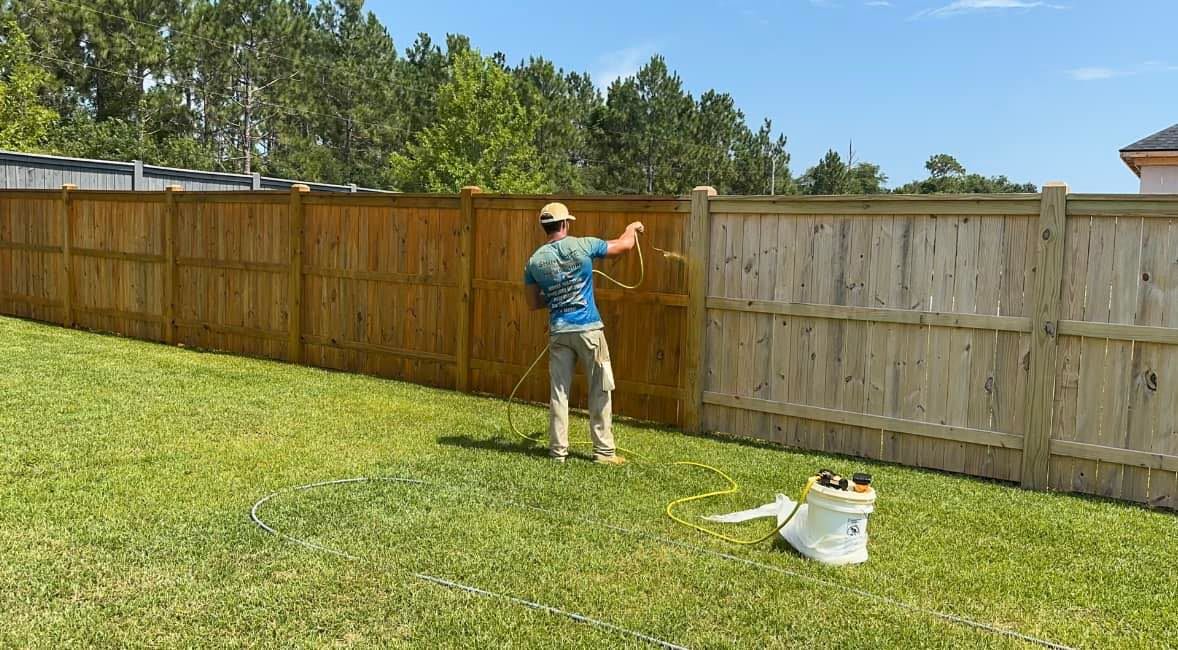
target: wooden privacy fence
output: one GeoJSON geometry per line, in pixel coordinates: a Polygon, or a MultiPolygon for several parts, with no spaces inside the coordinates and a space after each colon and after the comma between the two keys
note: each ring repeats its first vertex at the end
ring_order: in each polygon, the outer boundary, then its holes
{"type": "Polygon", "coordinates": [[[1051,185],[1040,196],[760,199],[695,197],[708,232],[706,301],[692,316],[705,321],[706,338],[700,397],[703,428],[758,436],[789,445],[1020,482],[1027,486],[1096,494],[1175,508],[1178,500],[1178,197],[1068,195],[1065,186],[1051,185]]]}
{"type": "MultiPolygon", "coordinates": [[[[526,257],[544,240],[536,216],[547,197],[481,196],[474,187],[457,196],[309,193],[297,185],[291,192],[218,192],[0,191],[0,313],[118,333],[139,338],[392,377],[442,387],[505,395],[546,342],[546,315],[528,310],[521,278],[526,257]]],[[[610,332],[619,389],[614,405],[618,413],[678,425],[684,399],[682,369],[686,283],[683,262],[648,254],[645,283],[636,291],[600,289],[597,300],[610,332]]],[[[619,234],[630,221],[643,220],[651,227],[647,242],[668,250],[682,250],[688,201],[674,198],[567,198],[582,233],[619,234]]],[[[637,279],[638,263],[633,256],[604,263],[608,272],[622,279],[637,279]]],[[[524,399],[547,400],[547,379],[542,371],[520,391],[524,399]]]]}
{"type": "MultiPolygon", "coordinates": [[[[1177,508],[1178,504],[1178,197],[1069,195],[1063,186],[1048,186],[1041,195],[941,197],[717,197],[703,187],[687,198],[566,197],[580,233],[610,236],[635,219],[648,224],[645,242],[683,255],[666,257],[648,250],[646,283],[628,293],[599,285],[598,296],[619,381],[614,405],[619,413],[674,425],[757,437],[803,448],[847,454],[1177,508]]],[[[470,187],[458,195],[326,195],[295,190],[288,193],[0,191],[0,313],[343,370],[363,372],[467,391],[505,395],[544,343],[545,313],[528,310],[521,280],[523,261],[542,240],[535,214],[551,198],[484,195],[470,187]]],[[[631,256],[604,264],[616,278],[636,278],[638,260],[631,256]]],[[[541,372],[523,387],[523,398],[544,401],[547,381],[541,372]]]]}

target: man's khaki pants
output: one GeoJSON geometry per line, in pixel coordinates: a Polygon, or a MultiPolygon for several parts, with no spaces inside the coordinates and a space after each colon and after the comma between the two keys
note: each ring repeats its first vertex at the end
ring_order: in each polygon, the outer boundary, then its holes
{"type": "Polygon", "coordinates": [[[590,432],[595,456],[614,456],[615,447],[612,431],[611,394],[615,387],[607,343],[602,329],[588,331],[554,334],[550,336],[549,365],[550,387],[550,407],[549,444],[550,456],[563,459],[568,454],[568,421],[569,395],[577,359],[587,371],[588,382],[588,403],[590,418],[590,432]]]}

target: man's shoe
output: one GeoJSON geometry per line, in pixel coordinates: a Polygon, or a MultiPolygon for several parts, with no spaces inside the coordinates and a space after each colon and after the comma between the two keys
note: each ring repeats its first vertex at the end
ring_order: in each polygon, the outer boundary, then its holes
{"type": "Polygon", "coordinates": [[[618,466],[626,464],[626,460],[623,456],[615,455],[606,456],[602,455],[595,455],[593,462],[596,464],[618,466]]]}
{"type": "Polygon", "coordinates": [[[562,456],[549,456],[550,460],[559,464],[561,464],[565,463],[566,459],[566,457],[562,456]]]}

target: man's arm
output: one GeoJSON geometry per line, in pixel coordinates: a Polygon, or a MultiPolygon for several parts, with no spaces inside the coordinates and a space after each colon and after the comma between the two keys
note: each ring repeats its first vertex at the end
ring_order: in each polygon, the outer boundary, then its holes
{"type": "Polygon", "coordinates": [[[527,293],[528,304],[531,310],[537,310],[545,308],[547,306],[544,300],[539,287],[537,284],[527,284],[527,293]]]}
{"type": "Polygon", "coordinates": [[[627,226],[624,232],[617,238],[607,242],[606,257],[615,257],[630,251],[636,245],[638,233],[644,232],[644,225],[640,222],[633,222],[627,226]]]}

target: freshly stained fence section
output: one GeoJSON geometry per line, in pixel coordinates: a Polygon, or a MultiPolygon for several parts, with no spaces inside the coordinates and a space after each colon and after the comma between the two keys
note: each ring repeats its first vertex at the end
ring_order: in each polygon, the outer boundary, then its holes
{"type": "MultiPolygon", "coordinates": [[[[703,188],[688,198],[565,197],[580,233],[612,237],[633,220],[645,221],[646,282],[635,292],[597,284],[619,386],[615,402],[618,413],[685,427],[747,435],[790,445],[1178,508],[1178,223],[1178,197],[1068,195],[1063,187],[1049,186],[1043,194],[984,197],[713,197],[703,188]]],[[[281,192],[0,191],[0,313],[159,340],[505,396],[545,342],[546,312],[528,310],[521,278],[524,260],[543,239],[535,218],[541,204],[560,197],[486,195],[469,188],[460,195],[371,195],[307,192],[300,187],[281,192]]],[[[625,282],[638,278],[638,259],[629,256],[604,262],[601,268],[625,282]]],[[[546,374],[541,370],[521,389],[525,399],[546,400],[546,374]]]]}
{"type": "MultiPolygon", "coordinates": [[[[682,423],[684,341],[686,337],[686,272],[683,262],[655,252],[652,247],[683,252],[687,204],[679,199],[563,197],[576,220],[575,232],[609,238],[619,235],[628,223],[641,220],[646,224],[645,281],[637,290],[624,291],[604,281],[597,281],[597,301],[606,329],[618,387],[613,406],[620,413],[672,424],[682,423]]],[[[473,289],[470,360],[472,390],[506,395],[546,343],[547,312],[528,309],[522,278],[525,261],[544,239],[536,218],[541,207],[553,197],[500,197],[475,194],[472,201],[474,230],[473,289]]],[[[600,268],[621,281],[632,285],[639,277],[639,263],[635,254],[601,263],[600,268]]],[[[520,390],[524,399],[548,401],[548,376],[541,368],[520,390]]],[[[574,405],[584,406],[584,377],[579,373],[574,382],[574,405]]]]}

